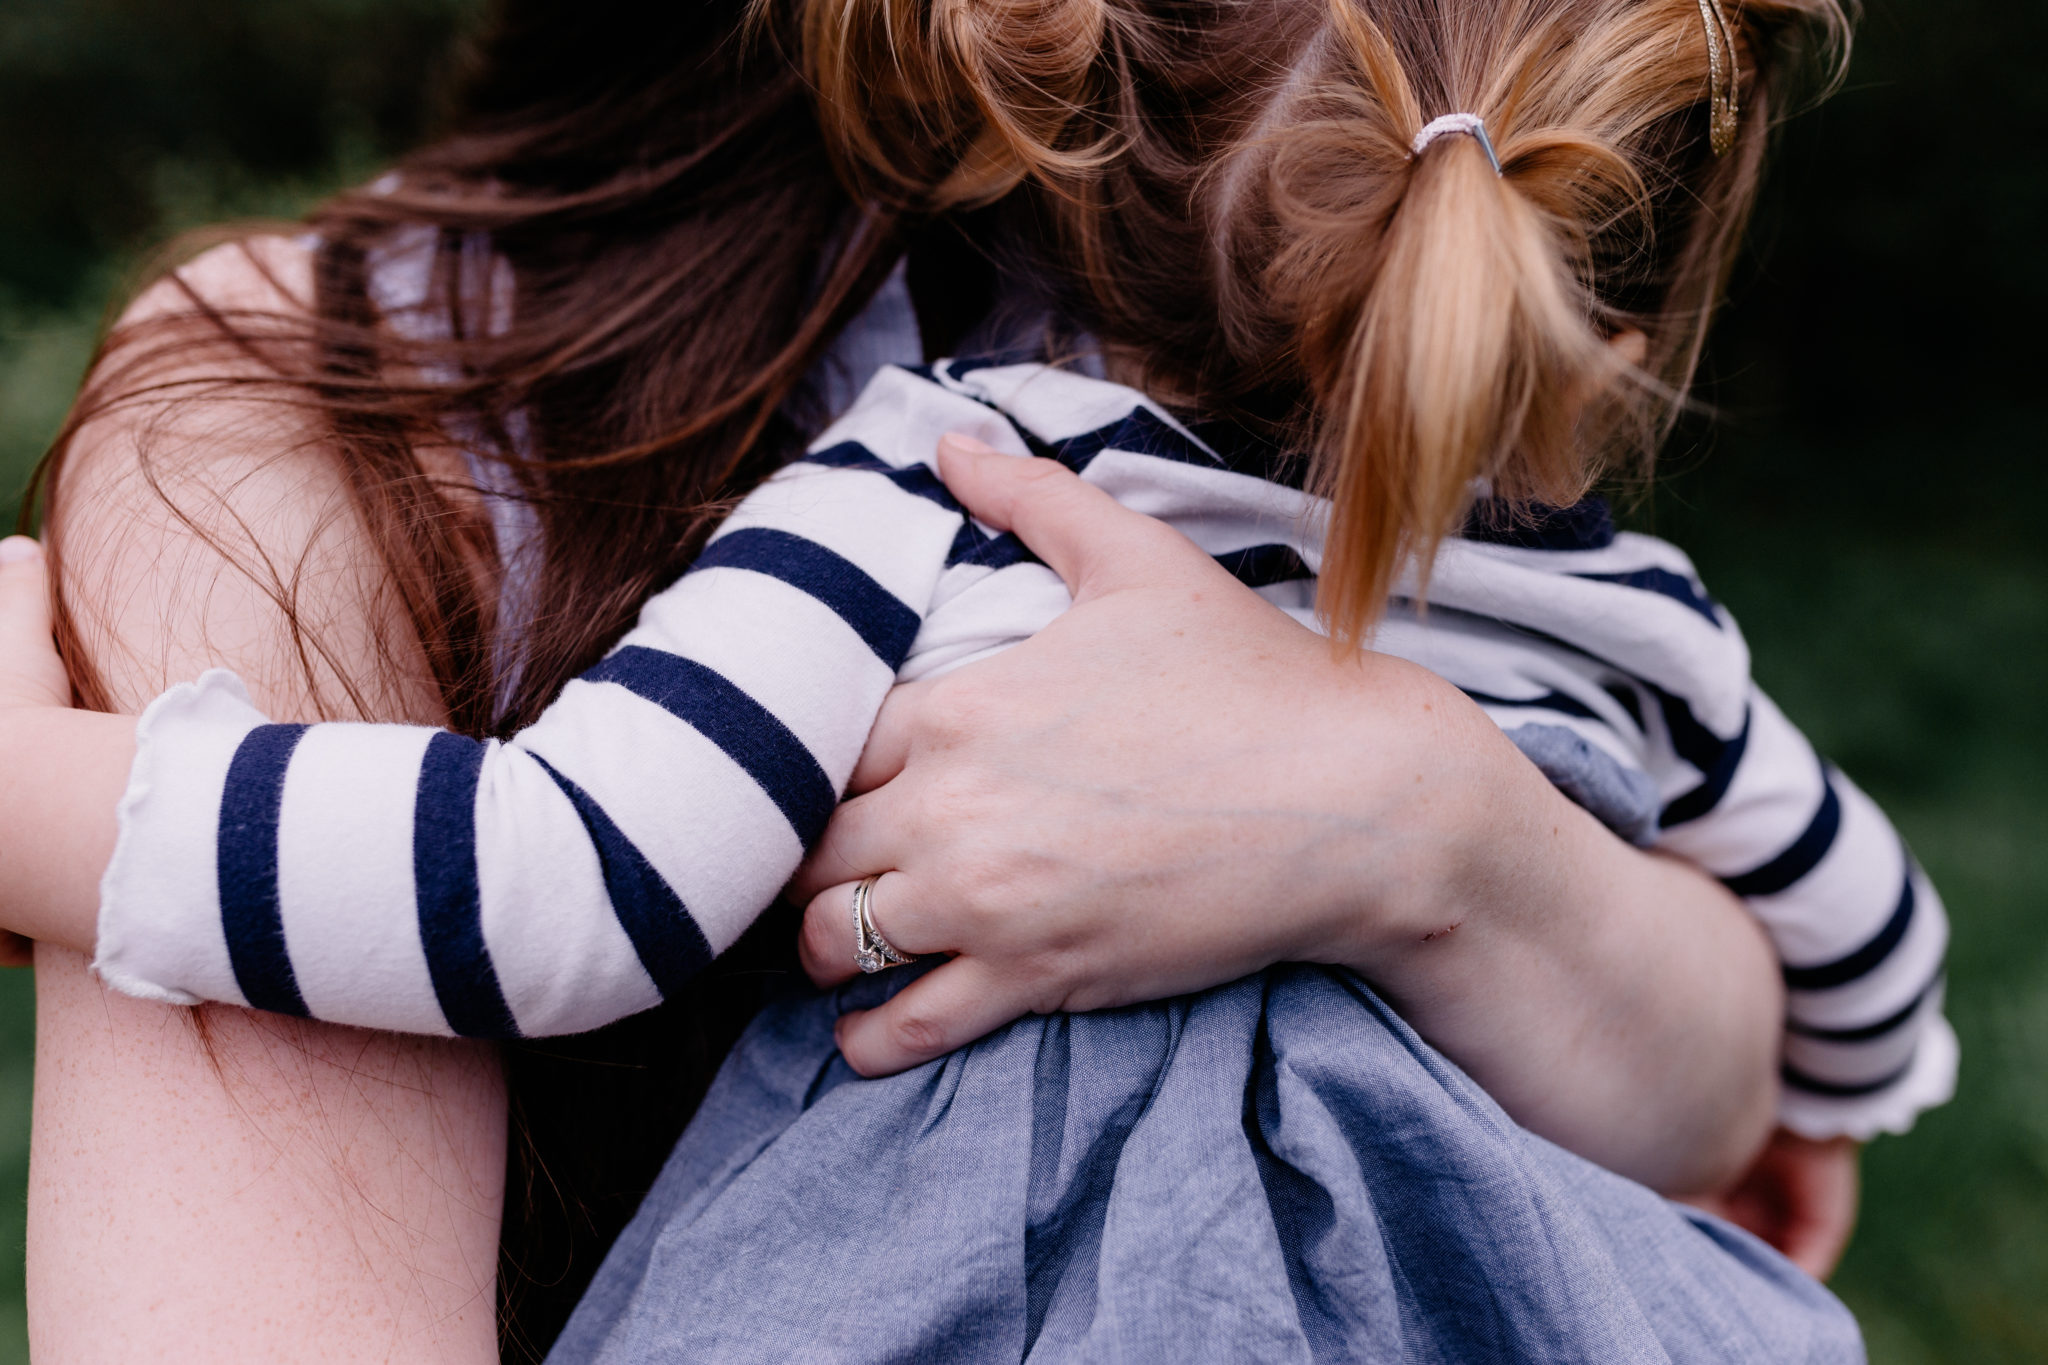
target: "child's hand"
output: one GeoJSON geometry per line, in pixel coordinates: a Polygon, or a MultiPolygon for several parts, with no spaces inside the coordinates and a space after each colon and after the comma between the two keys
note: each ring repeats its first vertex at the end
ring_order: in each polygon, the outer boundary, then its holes
{"type": "Polygon", "coordinates": [[[1748,1172],[1736,1184],[1718,1194],[1686,1200],[1760,1237],[1814,1277],[1825,1279],[1837,1265],[1853,1231],[1858,1207],[1858,1144],[1847,1137],[1816,1142],[1781,1128],[1774,1134],[1748,1172]]]}
{"type": "MultiPolygon", "coordinates": [[[[70,706],[69,680],[52,636],[45,565],[40,546],[32,539],[18,536],[0,540],[0,710],[70,706]]],[[[0,930],[0,966],[32,966],[33,944],[19,935],[0,930]]],[[[0,771],[0,780],[19,780],[19,774],[0,771]]]]}
{"type": "Polygon", "coordinates": [[[44,560],[40,546],[31,538],[16,536],[0,540],[0,710],[42,706],[69,708],[71,693],[67,673],[54,645],[44,560]]]}

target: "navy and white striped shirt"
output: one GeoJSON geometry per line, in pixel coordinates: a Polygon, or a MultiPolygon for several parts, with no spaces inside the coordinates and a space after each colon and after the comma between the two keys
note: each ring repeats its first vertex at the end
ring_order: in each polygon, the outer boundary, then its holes
{"type": "MultiPolygon", "coordinates": [[[[633,631],[529,728],[507,742],[478,742],[423,726],[268,723],[231,675],[217,671],[163,696],[147,710],[103,897],[97,968],[118,989],[179,1004],[213,999],[370,1027],[496,1037],[575,1033],[650,1007],[680,989],[768,906],[826,824],[890,686],[966,664],[1031,636],[1071,605],[1064,584],[1015,539],[968,520],[928,467],[939,436],[961,430],[1012,454],[1056,457],[1125,504],[1170,522],[1278,607],[1310,625],[1326,507],[1291,482],[1292,463],[1227,432],[1190,429],[1130,389],[1037,364],[952,364],[883,370],[803,460],[778,473],[735,509],[687,576],[648,603],[633,631]]],[[[1678,854],[1719,876],[1751,905],[1778,947],[1790,993],[1784,1120],[1812,1136],[1900,1129],[1951,1092],[1957,1053],[1939,1006],[1947,924],[1939,901],[1876,806],[1814,752],[1752,682],[1743,638],[1674,546],[1615,530],[1595,503],[1528,530],[1472,531],[1441,548],[1422,612],[1410,576],[1370,644],[1426,666],[1472,695],[1554,783],[1627,839],[1678,854]]]]}

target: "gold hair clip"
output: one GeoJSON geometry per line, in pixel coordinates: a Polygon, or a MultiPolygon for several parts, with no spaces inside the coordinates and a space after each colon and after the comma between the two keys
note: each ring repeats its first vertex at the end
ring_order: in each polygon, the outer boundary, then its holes
{"type": "Polygon", "coordinates": [[[1725,154],[1734,144],[1738,123],[1737,71],[1733,31],[1719,0],[1698,0],[1705,31],[1709,70],[1710,147],[1717,157],[1725,154]]]}

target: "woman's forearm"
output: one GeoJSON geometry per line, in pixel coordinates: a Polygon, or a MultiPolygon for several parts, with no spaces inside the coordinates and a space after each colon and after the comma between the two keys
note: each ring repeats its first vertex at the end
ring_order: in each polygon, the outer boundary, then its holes
{"type": "Polygon", "coordinates": [[[982,521],[1012,529],[1074,589],[1075,607],[1016,648],[891,696],[841,810],[793,888],[807,902],[803,960],[822,985],[854,974],[850,895],[863,876],[879,876],[868,902],[879,926],[901,950],[954,957],[880,1006],[842,1019],[838,1044],[857,1071],[882,1075],[947,1052],[1028,1011],[1097,1009],[1198,990],[1284,960],[1357,967],[1525,1124],[1585,1155],[1673,1191],[1707,1186],[1739,1170],[1770,1124],[1781,1005],[1772,955],[1741,907],[1709,878],[1630,848],[1561,795],[1473,701],[1437,674],[1389,654],[1340,652],[1236,582],[1196,546],[1048,464],[941,449],[947,484],[982,521]]]}
{"type": "Polygon", "coordinates": [[[1733,894],[1691,865],[1629,847],[1555,790],[1489,726],[1473,735],[1489,780],[1467,788],[1484,808],[1442,812],[1479,836],[1476,842],[1446,838],[1453,862],[1413,913],[1372,913],[1369,939],[1349,956],[1429,1041],[1464,1066],[1519,1122],[1559,1144],[1668,1193],[1715,1189],[1744,1170],[1772,1128],[1783,995],[1775,959],[1761,928],[1733,894]],[[1387,936],[1388,925],[1406,926],[1398,939],[1387,936]]]}

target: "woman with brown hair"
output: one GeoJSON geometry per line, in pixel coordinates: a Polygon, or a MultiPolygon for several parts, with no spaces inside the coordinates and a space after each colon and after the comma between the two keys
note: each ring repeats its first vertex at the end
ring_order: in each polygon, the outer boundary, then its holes
{"type": "MultiPolygon", "coordinates": [[[[1259,85],[1250,95],[1313,102],[1352,99],[1352,87],[1319,68],[1358,64],[1388,116],[1394,71],[1373,64],[1429,50],[1441,35],[1370,42],[1371,24],[1338,7],[1336,34],[1306,10],[1250,20],[1225,43],[1199,26],[1146,31],[1133,14],[1106,10],[1130,32],[1072,26],[1094,6],[1031,6],[976,33],[973,24],[933,25],[940,72],[964,70],[973,78],[952,92],[917,84],[929,76],[914,46],[862,49],[889,29],[818,6],[779,37],[811,64],[830,109],[848,109],[850,72],[896,69],[909,87],[871,101],[885,138],[858,124],[840,129],[842,168],[878,202],[895,210],[848,207],[794,74],[777,84],[718,75],[741,49],[707,16],[705,31],[682,35],[684,51],[659,54],[660,70],[692,75],[698,123],[666,106],[679,149],[672,157],[650,146],[648,87],[611,106],[587,88],[562,97],[559,123],[550,126],[527,95],[495,110],[516,128],[493,127],[488,81],[469,139],[429,152],[382,192],[345,199],[319,226],[310,280],[293,280],[307,252],[261,247],[243,268],[215,259],[144,303],[117,339],[84,406],[70,458],[75,464],[54,486],[52,540],[84,612],[73,622],[105,633],[93,642],[107,676],[109,644],[198,648],[199,641],[227,626],[243,639],[212,644],[257,678],[300,677],[296,698],[270,680],[271,713],[352,710],[356,715],[440,721],[473,733],[508,731],[535,715],[560,682],[616,637],[647,590],[695,552],[694,540],[658,534],[661,520],[641,531],[634,517],[677,517],[708,530],[708,499],[741,491],[772,463],[764,434],[801,422],[790,391],[843,320],[892,266],[902,220],[995,199],[1002,211],[968,221],[970,240],[1004,253],[1034,253],[1029,288],[1062,286],[1053,299],[1062,326],[1084,328],[1118,370],[1204,413],[1228,415],[1268,440],[1324,451],[1340,509],[1332,562],[1360,596],[1325,604],[1338,624],[1361,628],[1376,614],[1399,551],[1431,544],[1475,473],[1493,477],[1499,493],[1570,501],[1589,468],[1574,429],[1591,412],[1619,431],[1630,404],[1601,410],[1613,380],[1608,347],[1581,348],[1572,340],[1588,326],[1554,327],[1560,298],[1522,299],[1515,321],[1534,320],[1534,352],[1516,339],[1501,351],[1521,377],[1502,385],[1484,366],[1433,368],[1419,382],[1470,370],[1472,392],[1435,395],[1440,409],[1474,419],[1439,430],[1404,427],[1366,378],[1403,362],[1399,352],[1354,351],[1352,343],[1317,331],[1338,315],[1362,317],[1365,343],[1402,334],[1384,312],[1395,293],[1368,270],[1354,285],[1362,302],[1344,304],[1343,271],[1374,265],[1406,274],[1418,263],[1372,258],[1369,235],[1347,252],[1317,254],[1335,227],[1358,232],[1386,215],[1346,217],[1382,183],[1368,176],[1348,189],[1342,180],[1354,165],[1330,151],[1357,148],[1335,117],[1299,120],[1302,139],[1261,127],[1225,95],[1247,98],[1241,73],[1223,68],[1246,53],[1291,56],[1273,71],[1307,76],[1306,93],[1259,85]],[[1177,224],[1171,206],[1200,198],[1186,193],[1188,171],[1207,172],[1214,158],[1188,154],[1226,127],[1263,155],[1268,144],[1283,150],[1256,180],[1297,191],[1295,199],[1249,197],[1235,246],[1272,267],[1230,262],[1217,281],[1265,280],[1260,298],[1201,298],[1185,269],[1162,266],[1175,234],[1198,253],[1210,248],[1200,216],[1177,224]],[[132,539],[156,508],[172,508],[179,522],[152,548],[191,553],[202,545],[249,570],[262,596],[226,606],[214,596],[202,620],[180,627],[175,564],[147,577],[90,538],[94,527],[132,539]],[[1133,122],[1123,130],[1169,130],[1151,146],[1110,147],[1120,90],[1162,92],[1186,107],[1187,129],[1175,129],[1172,110],[1123,110],[1133,122]],[[428,287],[411,297],[393,291],[394,233],[438,222],[423,278],[428,287]],[[636,140],[634,157],[601,165],[575,137],[607,131],[636,140]],[[1088,86],[1149,62],[1174,65],[1176,79],[1088,86]],[[668,569],[646,570],[645,546],[676,543],[668,569]],[[763,322],[764,335],[747,342],[730,317],[763,322]],[[338,453],[332,479],[307,452],[338,453]],[[1209,351],[1197,331],[1230,321],[1209,351]],[[1082,191],[1091,177],[1108,183],[1093,203],[1082,191]],[[1345,215],[1317,197],[1344,190],[1345,215]],[[377,546],[381,568],[360,559],[360,545],[377,546]],[[1003,55],[989,68],[977,40],[1003,55]],[[538,536],[519,529],[522,513],[540,526],[538,536]],[[793,263],[826,259],[827,268],[789,269],[793,263]]],[[[1771,992],[1703,990],[1685,958],[1757,963],[1755,942],[1708,889],[1610,839],[1544,853],[1538,831],[1518,860],[1553,865],[1535,883],[1605,930],[1556,945],[1615,994],[1546,990],[1525,969],[1489,977],[1485,949],[1453,968],[1501,992],[1483,1012],[1466,1009],[1471,1035],[1460,1039],[1455,1010],[1434,1040],[1457,1054],[1527,1121],[1627,1168],[1631,1161],[1669,1163],[1687,1179],[1732,1170],[1757,1131],[1755,1098],[1768,1095],[1771,992]],[[1525,1017],[1570,1037],[1623,1034],[1571,1056],[1561,1073],[1488,1066],[1485,1034],[1520,1032],[1512,1002],[1541,1000],[1525,1017]],[[1543,1102],[1544,1083],[1580,1075],[1612,1081],[1631,1097],[1629,1116],[1592,1106],[1598,1121],[1569,1132],[1588,1108],[1543,1102]],[[1661,924],[1655,936],[1631,919],[1650,900],[1693,896],[1715,907],[1681,929],[1661,924]],[[1734,1117],[1711,1133],[1689,1117],[1723,1109],[1734,1117]],[[1689,1156],[1674,1151],[1674,1128],[1701,1144],[1689,1156]],[[1653,1109],[1653,1121],[1630,1130],[1625,1121],[1653,1109]],[[1645,999],[1644,980],[1657,980],[1655,999],[1645,999]]],[[[1112,881],[1102,850],[1115,850],[1124,873],[1149,891],[1188,892],[1163,907],[1218,911],[1192,915],[1181,943],[1158,947],[1149,984],[1143,950],[1117,964],[1142,984],[1170,990],[1234,975],[1284,956],[1348,960],[1362,867],[1380,866],[1322,838],[1273,838],[1250,816],[1245,881],[1230,887],[1226,903],[1250,889],[1301,916],[1290,925],[1262,925],[1244,944],[1241,918],[1146,847],[1142,821],[1066,837],[1066,851],[1094,850],[1090,877],[1055,871],[1032,884],[1026,904],[1099,899],[1112,881]],[[1211,964],[1189,969],[1188,944],[1211,964]]],[[[1629,126],[1662,130],[1638,154],[1692,155],[1693,179],[1673,173],[1667,193],[1704,175],[1715,209],[1659,256],[1619,253],[1597,234],[1585,244],[1599,303],[1625,317],[1653,311],[1629,309],[1618,282],[1640,267],[1642,300],[1665,306],[1649,333],[1651,370],[1681,380],[1696,346],[1697,325],[1689,331],[1668,321],[1689,314],[1696,324],[1710,302],[1755,171],[1748,162],[1705,162],[1679,136],[1697,100],[1675,100],[1667,119],[1649,96],[1684,87],[1678,75],[1621,91],[1613,114],[1629,126]],[[1613,258],[1636,265],[1599,272],[1613,258]]],[[[424,1109],[357,1092],[362,1117],[387,1125],[388,1143],[373,1144],[365,1187],[404,1183],[408,1161],[433,1189],[435,1211],[450,1227],[407,1234],[440,1253],[473,1237],[480,1207],[488,1219],[492,1104],[460,1052],[395,1052],[379,1041],[359,1045],[368,1064],[345,1069],[355,1084],[367,1070],[422,1067],[424,1109]],[[407,1130],[405,1112],[423,1113],[429,1127],[407,1130]],[[393,1147],[406,1154],[395,1162],[375,1155],[393,1147]]],[[[1267,756],[1328,750],[1332,719],[1377,700],[1389,743],[1404,695],[1382,672],[1364,674],[1301,654],[1277,688],[1328,699],[1312,727],[1267,731],[1267,756]]],[[[1388,781],[1291,763],[1287,794],[1275,809],[1387,810],[1388,781]]],[[[1483,803],[1395,821],[1373,832],[1412,849],[1490,813],[1483,803]]],[[[1210,627],[1206,657],[1190,659],[1188,676],[1228,676],[1232,648],[1243,648],[1241,615],[1189,620],[1210,627]]],[[[1424,770],[1453,771],[1452,793],[1520,779],[1464,754],[1416,754],[1424,770]]],[[[1473,913],[1499,885],[1477,887],[1430,878],[1446,865],[1415,853],[1402,873],[1473,913]]],[[[1005,1006],[1012,1014],[1035,999],[1089,1000],[1081,967],[1070,961],[1065,981],[1037,980],[1005,1006]]],[[[1508,174],[1519,193],[1555,154],[1541,139],[1520,148],[1504,136],[1508,174]]],[[[214,1048],[232,1071],[264,1056],[261,1038],[230,1021],[214,1048]]],[[[1257,790],[1245,780],[1257,769],[1242,746],[1213,790],[1257,790]]],[[[1661,41],[1661,31],[1609,32],[1610,48],[1640,56],[1661,41]]],[[[68,1061],[61,980],[47,993],[56,1057],[68,1061]]],[[[461,1287],[455,1264],[414,1257],[416,1283],[440,1278],[461,1287]]],[[[1461,253],[1455,237],[1384,234],[1393,243],[1461,253]]],[[[1545,805],[1525,781],[1513,806],[1541,827],[1545,805]]],[[[1102,644],[1062,660],[1053,641],[1014,657],[1074,665],[1102,644]]],[[[1526,16],[1503,31],[1541,37],[1562,15],[1526,16]]],[[[928,1052],[966,1036],[927,1027],[911,1030],[928,1052]]],[[[330,1041],[317,1029],[295,1040],[318,1067],[330,1041]]],[[[958,858],[950,875],[970,883],[991,864],[958,858]]],[[[957,713],[946,734],[954,751],[992,736],[965,736],[957,713]]],[[[1091,603],[1095,620],[1123,605],[1136,626],[1148,605],[1091,603]]],[[[64,1246],[76,1228],[47,1221],[46,1245],[64,1246]]],[[[945,252],[913,250],[910,297],[916,299],[920,263],[945,252]]],[[[496,65],[500,80],[533,77],[509,57],[496,65]]],[[[1227,731],[1272,708],[1233,708],[1227,731]]],[[[1006,711],[1048,703],[1027,694],[1004,697],[1006,711]]],[[[1725,32],[1708,53],[1730,63],[1736,53],[1725,32]]],[[[1009,783],[1039,766],[1012,761],[1001,769],[1009,783]]],[[[1466,261],[1487,259],[1491,244],[1462,243],[1466,261]]],[[[1406,751],[1442,734],[1407,728],[1406,751]]],[[[1763,82],[1751,77],[1751,108],[1766,108],[1763,82]]],[[[324,1085],[315,1071],[300,1087],[319,1102],[324,1085]]],[[[291,1097],[257,1085],[266,1102],[289,1108],[291,1097]]],[[[872,1070],[917,1058],[865,1056],[872,1070]]],[[[1147,895],[1118,900],[1119,915],[1144,906],[1147,895]]],[[[1452,175],[1420,157],[1418,177],[1452,175]]],[[[1517,59],[1557,56],[1532,41],[1517,59]]],[[[515,24],[505,52],[520,54],[515,24]]],[[[1529,286],[1509,272],[1510,294],[1529,286]]]]}

